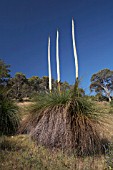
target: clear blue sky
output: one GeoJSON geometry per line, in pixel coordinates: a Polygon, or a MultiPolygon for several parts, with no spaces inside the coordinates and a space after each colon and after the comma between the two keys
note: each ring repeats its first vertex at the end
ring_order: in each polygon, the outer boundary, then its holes
{"type": "Polygon", "coordinates": [[[75,73],[73,52],[71,34],[71,20],[73,16],[75,23],[76,41],[79,63],[79,75],[82,80],[81,85],[89,94],[90,77],[95,73],[104,68],[108,68],[113,70],[113,0],[0,0],[0,58],[4,60],[6,63],[11,65],[11,73],[12,77],[16,72],[23,72],[28,77],[35,75],[40,77],[48,75],[47,62],[47,44],[49,34],[52,42],[51,47],[52,73],[54,79],[56,79],[56,69],[55,46],[56,30],[59,29],[60,35],[60,56],[61,78],[62,81],[67,81],[71,84],[73,84],[75,80],[75,73]]]}

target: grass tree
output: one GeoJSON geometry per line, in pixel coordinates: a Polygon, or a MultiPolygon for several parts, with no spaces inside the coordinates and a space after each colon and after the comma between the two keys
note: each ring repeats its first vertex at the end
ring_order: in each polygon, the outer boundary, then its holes
{"type": "MultiPolygon", "coordinates": [[[[21,127],[19,131],[21,133],[25,132],[30,133],[32,139],[36,141],[37,143],[45,146],[52,149],[54,148],[58,148],[64,151],[68,152],[75,153],[80,156],[98,154],[102,153],[103,149],[103,145],[100,137],[98,132],[96,128],[96,122],[93,116],[95,112],[94,104],[92,103],[84,97],[79,96],[78,79],[78,62],[75,42],[74,31],[74,22],[72,19],[72,35],[74,55],[75,59],[76,75],[76,80],[75,85],[73,90],[69,91],[62,91],[62,93],[56,92],[49,94],[42,94],[38,95],[36,99],[34,104],[30,108],[30,113],[22,123],[21,127]]],[[[58,39],[59,35],[57,30],[56,48],[57,70],[58,82],[60,82],[59,56],[58,45],[58,39]]],[[[50,49],[50,40],[48,44],[48,49],[50,49]]],[[[50,51],[48,56],[50,57],[50,51]]],[[[49,61],[49,67],[50,65],[50,59],[49,61]]]]}
{"type": "Polygon", "coordinates": [[[101,154],[103,151],[103,144],[102,144],[100,136],[96,128],[97,123],[95,117],[95,108],[93,103],[88,101],[86,98],[82,97],[73,97],[73,92],[67,91],[65,91],[61,93],[58,92],[49,94],[42,94],[38,95],[35,99],[35,103],[31,105],[29,109],[29,113],[30,113],[22,123],[20,130],[19,128],[19,133],[29,133],[32,138],[32,139],[36,141],[39,146],[40,144],[52,149],[54,148],[58,148],[64,151],[65,152],[71,153],[75,153],[80,156],[88,155],[101,154]]]}

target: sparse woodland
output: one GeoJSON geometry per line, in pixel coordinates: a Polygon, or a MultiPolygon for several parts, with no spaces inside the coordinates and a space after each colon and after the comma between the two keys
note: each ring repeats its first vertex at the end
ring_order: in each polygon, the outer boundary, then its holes
{"type": "Polygon", "coordinates": [[[5,63],[4,61],[0,60],[0,166],[2,170],[7,169],[17,169],[34,170],[36,169],[53,170],[51,169],[60,170],[108,170],[113,169],[113,102],[112,98],[113,84],[113,72],[108,69],[104,69],[92,75],[90,89],[95,92],[95,96],[89,96],[85,95],[85,91],[79,87],[79,80],[76,81],[75,85],[70,85],[66,82],[60,82],[60,92],[58,91],[57,82],[52,78],[52,93],[49,92],[49,78],[45,76],[41,78],[37,76],[32,76],[31,78],[27,78],[23,73],[16,73],[14,77],[11,77],[10,72],[10,66],[5,63]]]}

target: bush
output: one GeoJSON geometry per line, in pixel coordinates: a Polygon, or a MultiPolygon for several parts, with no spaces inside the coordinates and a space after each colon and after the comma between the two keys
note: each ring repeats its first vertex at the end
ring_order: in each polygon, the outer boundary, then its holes
{"type": "Polygon", "coordinates": [[[72,91],[67,91],[59,93],[43,94],[38,95],[35,99],[35,103],[29,109],[30,113],[22,123],[20,130],[19,128],[19,133],[30,133],[31,137],[39,144],[43,145],[51,149],[56,148],[62,149],[64,151],[74,153],[80,156],[92,155],[97,154],[101,154],[103,151],[103,149],[100,137],[96,128],[96,121],[95,116],[96,118],[94,103],[91,102],[84,97],[81,97],[79,93],[77,91],[75,86],[74,92],[72,91]]]}
{"type": "Polygon", "coordinates": [[[19,126],[19,117],[17,111],[18,113],[18,108],[13,101],[6,97],[5,95],[1,94],[0,97],[0,135],[11,135],[15,134],[19,126]]]}
{"type": "Polygon", "coordinates": [[[106,151],[106,156],[105,154],[106,162],[108,169],[109,170],[113,168],[113,143],[109,143],[108,149],[106,151]]]}

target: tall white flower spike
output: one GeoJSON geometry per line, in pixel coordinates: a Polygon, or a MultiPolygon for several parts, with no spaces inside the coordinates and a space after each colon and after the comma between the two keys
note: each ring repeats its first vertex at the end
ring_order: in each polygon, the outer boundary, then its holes
{"type": "Polygon", "coordinates": [[[77,52],[76,48],[75,39],[74,26],[74,20],[72,18],[72,34],[73,48],[75,61],[75,65],[76,75],[76,79],[78,79],[78,63],[77,52]]]}
{"type": "Polygon", "coordinates": [[[56,45],[56,57],[57,71],[57,75],[58,87],[60,93],[60,70],[59,57],[59,33],[57,29],[56,45]]]}
{"type": "Polygon", "coordinates": [[[49,89],[51,93],[52,87],[52,82],[51,71],[51,67],[50,54],[50,36],[48,39],[48,66],[49,80],[49,89]]]}

